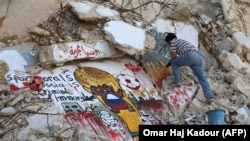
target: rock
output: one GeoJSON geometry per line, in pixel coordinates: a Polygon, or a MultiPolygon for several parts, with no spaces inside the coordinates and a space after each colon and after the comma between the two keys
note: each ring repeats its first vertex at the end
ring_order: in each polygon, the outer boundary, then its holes
{"type": "Polygon", "coordinates": [[[7,116],[12,115],[16,113],[16,109],[13,107],[6,107],[2,109],[1,108],[0,115],[7,116]]]}

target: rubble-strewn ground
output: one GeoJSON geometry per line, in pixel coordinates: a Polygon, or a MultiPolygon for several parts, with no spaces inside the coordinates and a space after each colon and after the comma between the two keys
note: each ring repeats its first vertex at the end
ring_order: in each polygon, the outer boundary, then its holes
{"type": "MultiPolygon", "coordinates": [[[[250,115],[245,114],[250,104],[250,64],[250,50],[249,38],[250,34],[250,3],[245,0],[236,0],[232,7],[236,8],[235,13],[223,13],[223,9],[228,8],[216,3],[212,3],[208,0],[202,1],[183,1],[179,0],[168,5],[172,11],[177,10],[170,15],[164,15],[164,12],[171,13],[163,9],[163,13],[159,12],[160,7],[154,12],[146,10],[145,12],[143,8],[135,8],[139,5],[145,5],[150,2],[149,7],[154,4],[147,0],[141,2],[135,1],[129,5],[118,6],[124,1],[113,0],[109,2],[96,0],[99,4],[101,3],[114,9],[120,12],[124,21],[132,23],[137,19],[144,21],[145,27],[156,18],[155,14],[167,19],[176,18],[184,23],[189,22],[193,23],[197,28],[199,33],[200,48],[205,56],[207,77],[216,96],[215,102],[210,105],[204,104],[204,98],[200,88],[191,102],[186,108],[182,115],[177,117],[172,114],[167,112],[165,122],[171,124],[183,124],[186,118],[194,114],[197,116],[187,124],[206,124],[207,120],[204,113],[212,109],[225,109],[225,120],[226,124],[250,124],[250,115]],[[127,12],[125,8],[130,9],[131,12],[127,12]],[[182,6],[177,4],[183,2],[182,6]],[[136,9],[131,10],[131,6],[136,9]]],[[[83,40],[90,43],[96,40],[104,39],[104,32],[100,29],[106,21],[87,21],[79,23],[77,18],[67,12],[66,5],[67,1],[63,0],[57,0],[53,1],[49,0],[43,1],[30,0],[8,1],[3,0],[0,9],[0,47],[4,49],[25,42],[36,42],[39,46],[44,46],[56,43],[71,41],[83,40]],[[46,34],[46,30],[50,31],[51,33],[46,34]]],[[[30,90],[26,89],[13,92],[8,90],[4,75],[8,70],[7,63],[0,61],[0,80],[1,84],[0,93],[0,107],[1,111],[0,126],[6,129],[0,131],[0,137],[11,140],[15,140],[14,135],[23,127],[27,126],[27,121],[28,117],[47,108],[53,104],[47,99],[38,99],[33,96],[30,90]]],[[[191,84],[199,86],[197,81],[190,69],[183,67],[182,73],[184,84],[191,84]]],[[[62,140],[77,131],[71,130],[69,124],[62,128],[56,133],[62,133],[52,137],[56,140],[62,140]]],[[[164,82],[163,88],[160,92],[163,98],[171,90],[172,78],[171,74],[164,82]]],[[[34,66],[36,71],[40,71],[44,66],[34,66]]],[[[62,115],[58,114],[58,122],[62,121],[62,115]]],[[[43,118],[48,113],[40,113],[41,117],[37,118],[43,118]]],[[[46,136],[50,138],[49,134],[58,128],[52,127],[51,132],[46,136]]],[[[37,136],[31,135],[30,139],[37,139],[37,136]]],[[[77,140],[80,136],[70,137],[77,140]]],[[[42,139],[47,140],[44,136],[42,139]]]]}

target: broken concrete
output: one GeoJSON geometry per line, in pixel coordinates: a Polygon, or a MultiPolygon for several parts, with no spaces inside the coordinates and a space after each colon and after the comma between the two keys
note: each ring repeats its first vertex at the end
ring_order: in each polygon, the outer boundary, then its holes
{"type": "Polygon", "coordinates": [[[130,25],[122,21],[111,21],[107,22],[104,28],[106,35],[103,37],[108,41],[115,47],[130,55],[134,55],[139,54],[143,55],[148,50],[153,50],[155,47],[156,41],[155,43],[154,37],[151,36],[146,33],[143,29],[133,26],[130,25]],[[119,29],[122,27],[126,27],[126,29],[119,29]],[[122,42],[125,40],[126,40],[126,42],[122,42]],[[137,34],[133,33],[136,32],[137,34]]]}
{"type": "Polygon", "coordinates": [[[70,42],[64,43],[54,44],[51,46],[47,46],[39,47],[37,51],[38,51],[38,54],[39,62],[44,66],[48,65],[61,64],[72,61],[76,61],[82,59],[87,59],[91,60],[104,58],[111,58],[124,56],[124,53],[120,52],[112,47],[105,41],[101,41],[94,44],[87,44],[82,41],[77,41],[79,42],[70,42]]]}

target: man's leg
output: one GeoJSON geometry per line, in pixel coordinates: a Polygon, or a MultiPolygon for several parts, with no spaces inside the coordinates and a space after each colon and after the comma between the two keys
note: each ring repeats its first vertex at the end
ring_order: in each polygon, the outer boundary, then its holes
{"type": "Polygon", "coordinates": [[[212,91],[209,83],[206,76],[204,68],[204,60],[202,59],[201,65],[191,65],[190,67],[196,76],[202,88],[204,96],[207,99],[209,99],[214,97],[214,95],[212,91]]]}
{"type": "Polygon", "coordinates": [[[174,77],[174,83],[177,84],[182,82],[180,75],[180,67],[182,66],[186,66],[191,65],[189,64],[193,62],[188,61],[190,57],[189,58],[190,53],[189,52],[183,55],[178,56],[177,58],[173,59],[171,63],[172,69],[172,73],[174,77]]]}

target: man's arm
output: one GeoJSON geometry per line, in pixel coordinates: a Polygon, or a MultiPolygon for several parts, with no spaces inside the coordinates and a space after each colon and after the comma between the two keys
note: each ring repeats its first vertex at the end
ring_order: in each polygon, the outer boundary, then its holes
{"type": "Polygon", "coordinates": [[[177,56],[176,51],[171,51],[171,57],[172,59],[171,60],[176,58],[177,56]]]}
{"type": "Polygon", "coordinates": [[[176,51],[172,51],[171,54],[171,58],[167,64],[166,63],[166,67],[172,66],[171,65],[171,61],[177,57],[176,51]]]}

